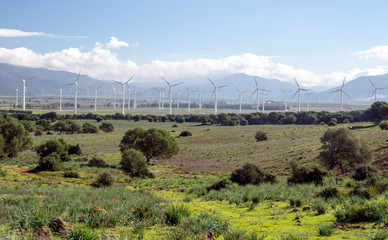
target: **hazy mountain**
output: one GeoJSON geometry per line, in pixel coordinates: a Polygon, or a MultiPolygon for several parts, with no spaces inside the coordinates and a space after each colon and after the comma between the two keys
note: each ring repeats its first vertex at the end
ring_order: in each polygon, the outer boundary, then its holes
{"type": "MultiPolygon", "coordinates": [[[[40,68],[31,68],[0,63],[0,94],[5,95],[14,95],[17,87],[21,94],[22,84],[21,80],[17,78],[16,73],[26,79],[35,76],[37,77],[27,83],[27,95],[58,95],[60,87],[66,84],[74,82],[77,78],[77,74],[64,71],[57,71],[40,68]]],[[[219,91],[219,99],[227,101],[238,101],[239,95],[237,88],[242,91],[246,91],[243,95],[243,101],[252,101],[256,98],[251,95],[256,88],[254,77],[241,73],[224,76],[212,77],[211,79],[217,86],[228,85],[219,91]]],[[[361,77],[345,83],[344,90],[351,98],[344,97],[344,102],[365,101],[369,101],[374,90],[368,79],[372,80],[377,88],[388,87],[388,74],[384,75],[367,77],[361,77]]],[[[183,82],[184,84],[173,88],[174,99],[176,99],[179,90],[181,100],[187,99],[187,91],[184,85],[192,91],[191,97],[195,101],[199,96],[199,91],[201,91],[205,101],[209,101],[213,91],[213,87],[207,77],[194,77],[171,81],[172,84],[183,82]]],[[[265,89],[269,91],[265,99],[269,101],[283,101],[284,95],[280,88],[290,92],[288,98],[290,102],[296,90],[296,84],[273,79],[267,79],[256,76],[257,81],[260,89],[265,89]]],[[[130,87],[132,91],[136,90],[138,98],[155,99],[159,98],[159,90],[164,88],[164,94],[167,98],[168,90],[167,84],[160,78],[152,79],[136,79],[135,75],[134,82],[130,87]]],[[[106,95],[113,95],[113,87],[114,85],[119,99],[121,95],[121,85],[112,82],[95,79],[81,73],[79,84],[82,89],[80,95],[92,95],[92,87],[102,86],[99,91],[99,94],[106,95]]],[[[333,91],[338,90],[340,86],[321,92],[312,92],[310,95],[310,102],[325,102],[329,101],[334,102],[339,101],[340,92],[329,94],[333,91]]],[[[388,89],[378,90],[378,100],[387,100],[388,96],[388,89]]],[[[63,89],[63,94],[69,94],[74,91],[74,87],[69,86],[63,89]]],[[[302,101],[306,101],[307,95],[303,91],[301,94],[302,101]]],[[[296,95],[293,100],[296,101],[296,95]]],[[[166,77],[169,82],[171,80],[166,77]]],[[[263,99],[262,95],[259,99],[263,99]]]]}

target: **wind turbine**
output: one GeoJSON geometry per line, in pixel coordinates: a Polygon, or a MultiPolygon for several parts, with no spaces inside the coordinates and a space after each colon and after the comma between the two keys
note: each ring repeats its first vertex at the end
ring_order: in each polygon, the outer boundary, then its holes
{"type": "Polygon", "coordinates": [[[252,93],[250,97],[252,97],[256,92],[256,111],[259,112],[259,92],[260,90],[255,76],[254,78],[256,86],[256,88],[252,93]]]}
{"type": "Polygon", "coordinates": [[[265,86],[262,90],[261,88],[263,97],[262,112],[266,111],[265,110],[265,96],[267,96],[269,95],[265,92],[270,92],[270,91],[265,89],[265,86]]]}
{"type": "Polygon", "coordinates": [[[226,85],[220,86],[216,86],[210,78],[208,76],[208,80],[210,81],[214,88],[212,95],[212,96],[214,95],[214,113],[216,116],[217,112],[218,96],[218,91],[223,88],[228,86],[226,85]]]}
{"type": "Polygon", "coordinates": [[[130,110],[130,104],[131,96],[130,95],[131,93],[129,85],[127,85],[127,90],[128,96],[127,103],[128,107],[127,105],[128,109],[128,113],[130,110]]]}
{"type": "Polygon", "coordinates": [[[378,101],[377,100],[377,90],[379,90],[388,89],[387,87],[383,88],[376,88],[376,87],[370,79],[368,79],[372,85],[374,89],[374,91],[371,98],[372,100],[373,96],[375,97],[375,101],[374,102],[378,101]]]}
{"type": "Polygon", "coordinates": [[[199,90],[196,90],[192,91],[185,85],[183,85],[186,89],[188,93],[188,112],[190,112],[191,108],[190,110],[191,100],[191,92],[195,92],[199,90]]]}
{"type": "Polygon", "coordinates": [[[199,109],[202,109],[202,92],[203,91],[199,90],[199,109]]]}
{"type": "Polygon", "coordinates": [[[15,107],[18,107],[18,93],[19,91],[17,87],[16,90],[16,100],[15,107]]]}
{"type": "Polygon", "coordinates": [[[249,91],[241,91],[239,88],[235,87],[236,89],[239,93],[239,112],[243,111],[242,110],[242,94],[247,92],[249,91]]]}
{"type": "Polygon", "coordinates": [[[74,83],[70,83],[63,86],[63,87],[67,86],[74,85],[75,89],[75,94],[74,109],[74,114],[77,114],[77,104],[78,92],[78,88],[80,88],[78,84],[79,79],[81,71],[79,71],[79,73],[77,77],[77,79],[74,83]]]}
{"type": "Polygon", "coordinates": [[[122,113],[124,116],[125,112],[125,89],[127,84],[131,81],[134,76],[133,76],[130,78],[125,82],[120,82],[113,80],[112,81],[114,82],[122,85],[122,113]]]}
{"type": "Polygon", "coordinates": [[[115,110],[116,108],[116,104],[117,92],[113,84],[112,85],[112,86],[114,94],[114,101],[113,106],[115,110]]]}
{"type": "Polygon", "coordinates": [[[23,91],[22,106],[22,110],[25,111],[25,106],[26,104],[25,105],[26,91],[26,82],[31,80],[37,76],[35,76],[30,78],[26,80],[20,76],[18,74],[14,73],[21,81],[22,79],[23,91]]]}
{"type": "Polygon", "coordinates": [[[312,91],[310,90],[305,90],[305,91],[307,95],[307,111],[308,113],[310,109],[310,105],[309,98],[311,92],[312,94],[312,91]]]}
{"type": "Polygon", "coordinates": [[[171,116],[172,112],[172,87],[177,86],[181,84],[182,84],[184,83],[180,83],[171,85],[167,80],[162,77],[161,76],[162,80],[164,80],[166,82],[169,87],[169,92],[170,102],[169,113],[171,116]]]}
{"type": "Polygon", "coordinates": [[[288,94],[292,92],[292,90],[286,91],[282,89],[279,89],[284,93],[285,97],[285,111],[288,111],[287,107],[288,99],[288,94]]]}
{"type": "Polygon", "coordinates": [[[180,89],[178,86],[177,97],[177,109],[179,109],[180,99],[180,89]]]}
{"type": "Polygon", "coordinates": [[[136,110],[137,102],[137,93],[134,85],[133,88],[135,90],[131,91],[134,93],[134,98],[133,109],[136,110]]]}
{"type": "Polygon", "coordinates": [[[157,90],[159,94],[158,111],[161,112],[162,107],[162,103],[163,91],[164,91],[166,87],[163,88],[158,90],[156,89],[154,90],[157,90]]]}
{"type": "Polygon", "coordinates": [[[350,99],[350,96],[343,90],[345,82],[346,77],[344,77],[343,83],[340,89],[338,90],[336,90],[329,93],[341,92],[339,93],[341,93],[340,96],[340,111],[343,111],[343,94],[347,95],[350,99]]]}
{"type": "Polygon", "coordinates": [[[102,87],[103,84],[100,85],[100,86],[96,88],[92,88],[94,91],[94,112],[96,112],[97,108],[97,93],[98,89],[102,87]]]}
{"type": "Polygon", "coordinates": [[[307,89],[301,88],[296,79],[295,77],[294,79],[296,84],[298,88],[297,90],[293,96],[293,99],[297,93],[298,95],[298,112],[300,112],[300,100],[301,100],[300,96],[300,92],[303,91],[307,91],[307,89]]]}

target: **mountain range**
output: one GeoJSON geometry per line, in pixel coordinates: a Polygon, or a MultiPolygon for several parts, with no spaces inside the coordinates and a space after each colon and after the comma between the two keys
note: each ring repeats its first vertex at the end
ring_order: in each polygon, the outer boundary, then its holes
{"type": "MultiPolygon", "coordinates": [[[[22,86],[22,81],[16,76],[18,75],[26,79],[35,76],[37,77],[27,82],[27,95],[31,96],[38,95],[59,95],[59,88],[76,80],[79,74],[62,71],[51,70],[40,68],[32,68],[0,63],[0,95],[14,96],[17,87],[21,92],[22,86]]],[[[388,73],[384,75],[361,77],[344,83],[344,91],[351,97],[344,96],[344,101],[360,102],[371,101],[372,94],[375,90],[369,80],[371,80],[377,88],[386,88],[377,91],[377,99],[386,101],[388,97],[388,73]]],[[[254,77],[242,73],[239,73],[211,79],[216,86],[228,85],[219,91],[219,98],[228,101],[236,101],[239,97],[238,89],[245,92],[243,96],[244,101],[253,101],[255,98],[253,92],[256,88],[254,77]]],[[[255,76],[260,88],[268,91],[265,97],[266,101],[280,101],[284,100],[285,96],[281,89],[289,92],[288,96],[289,102],[297,89],[296,84],[282,81],[275,79],[267,79],[255,76]]],[[[113,85],[119,95],[121,95],[121,86],[110,81],[107,81],[95,79],[81,73],[79,84],[82,90],[80,94],[88,95],[92,95],[92,88],[102,85],[99,93],[105,95],[113,95],[113,85]]],[[[137,81],[135,76],[135,81],[131,87],[133,92],[135,86],[138,98],[155,99],[159,97],[158,91],[166,86],[164,80],[143,82],[137,81]]],[[[172,83],[182,83],[192,91],[196,90],[202,92],[206,101],[210,100],[213,89],[213,87],[206,77],[200,78],[189,78],[176,80],[172,83]]],[[[339,100],[340,96],[340,92],[330,93],[341,88],[340,86],[323,91],[315,91],[310,93],[310,101],[320,102],[335,101],[339,100]]],[[[175,95],[180,91],[180,99],[187,99],[187,91],[182,84],[173,89],[175,95]]],[[[63,88],[63,94],[71,94],[74,88],[71,86],[63,88]]],[[[194,101],[200,94],[193,92],[191,96],[194,101]]],[[[306,93],[300,93],[304,102],[306,98],[306,93]]],[[[166,94],[169,88],[165,88],[166,94]]],[[[259,99],[263,99],[262,95],[259,99]]]]}

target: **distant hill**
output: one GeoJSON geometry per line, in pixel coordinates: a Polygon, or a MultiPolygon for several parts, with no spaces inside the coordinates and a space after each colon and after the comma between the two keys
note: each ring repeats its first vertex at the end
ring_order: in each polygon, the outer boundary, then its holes
{"type": "MultiPolygon", "coordinates": [[[[0,63],[0,95],[15,95],[16,87],[21,91],[22,86],[21,82],[14,73],[16,73],[26,79],[37,76],[27,84],[27,95],[58,95],[60,87],[66,84],[74,82],[77,78],[77,74],[64,71],[57,71],[40,68],[31,68],[0,63]]],[[[250,102],[254,101],[254,96],[250,97],[256,88],[254,77],[243,73],[238,73],[225,76],[212,77],[211,80],[217,85],[229,85],[219,91],[219,99],[225,101],[238,101],[239,94],[236,87],[243,91],[247,91],[243,96],[243,102],[250,102]]],[[[345,83],[344,89],[352,98],[343,97],[345,102],[354,102],[369,101],[374,90],[368,79],[372,80],[377,88],[388,87],[388,74],[379,76],[361,77],[345,83]]],[[[295,83],[286,82],[275,79],[267,79],[256,76],[258,83],[260,89],[264,88],[269,91],[265,99],[268,101],[284,101],[284,95],[280,88],[289,91],[288,100],[291,101],[296,89],[295,83]]],[[[134,82],[131,86],[131,90],[136,89],[137,95],[140,98],[157,100],[159,96],[158,90],[165,88],[165,96],[169,95],[166,83],[161,78],[153,79],[136,79],[135,75],[134,82]]],[[[112,85],[114,85],[117,91],[118,97],[121,97],[121,86],[112,82],[95,79],[81,73],[79,84],[82,89],[80,95],[93,95],[92,87],[97,87],[102,84],[99,94],[106,95],[113,95],[113,90],[112,85]]],[[[213,90],[213,87],[206,77],[194,77],[190,78],[178,79],[170,82],[175,83],[183,82],[190,90],[201,90],[205,101],[209,101],[213,90]]],[[[310,102],[335,102],[339,101],[339,93],[329,94],[333,91],[338,90],[340,86],[321,92],[312,92],[310,95],[310,102]]],[[[183,85],[173,88],[174,100],[179,90],[181,100],[187,100],[187,91],[183,85]]],[[[378,90],[378,100],[388,100],[388,89],[378,90]]],[[[63,91],[64,94],[70,94],[74,91],[74,87],[66,87],[63,91]]],[[[197,100],[199,96],[198,92],[193,92],[191,96],[193,101],[197,100]]],[[[302,101],[306,101],[306,93],[301,93],[302,101]]],[[[260,96],[261,101],[264,96],[260,96]]],[[[297,101],[295,96],[293,101],[297,101]]]]}

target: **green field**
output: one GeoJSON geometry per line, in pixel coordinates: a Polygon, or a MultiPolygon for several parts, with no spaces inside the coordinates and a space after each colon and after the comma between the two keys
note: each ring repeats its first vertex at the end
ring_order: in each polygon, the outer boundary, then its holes
{"type": "MultiPolygon", "coordinates": [[[[383,213],[384,218],[380,220],[341,223],[336,220],[336,213],[355,203],[383,204],[382,211],[387,211],[388,193],[375,194],[370,200],[347,197],[357,183],[346,176],[330,176],[325,178],[322,186],[308,184],[288,186],[286,179],[291,172],[290,162],[295,161],[301,166],[312,166],[319,163],[317,156],[321,150],[320,138],[327,129],[327,125],[252,125],[231,127],[190,123],[177,124],[170,122],[163,123],[143,121],[111,120],[116,130],[111,133],[56,135],[32,136],[35,146],[44,143],[47,139],[60,137],[70,144],[80,144],[83,155],[65,163],[66,167],[79,174],[80,178],[65,178],[62,172],[35,172],[29,171],[37,166],[39,158],[33,150],[23,151],[17,158],[2,160],[2,167],[8,173],[0,179],[0,239],[29,239],[37,227],[46,226],[52,217],[61,217],[75,227],[76,231],[88,231],[98,239],[205,239],[209,232],[215,233],[217,239],[272,239],[368,239],[387,229],[388,215],[383,213]],[[118,167],[121,157],[119,145],[125,131],[137,127],[149,128],[154,127],[169,131],[176,139],[181,152],[168,159],[151,159],[150,170],[154,171],[155,178],[147,179],[130,178],[118,167]],[[269,172],[276,174],[278,183],[274,184],[249,185],[241,187],[233,184],[224,189],[207,191],[206,187],[229,176],[232,171],[246,163],[254,163],[269,172]],[[116,183],[110,188],[94,188],[90,186],[100,172],[110,172],[116,183]],[[322,200],[316,195],[328,186],[338,188],[343,196],[337,199],[322,200]],[[317,229],[325,224],[335,226],[331,236],[319,236],[317,229]],[[89,166],[87,160],[93,157],[100,157],[108,164],[103,167],[89,166]],[[165,218],[169,212],[180,213],[176,209],[181,210],[182,218],[175,224],[165,218]],[[258,129],[267,132],[268,141],[257,142],[254,137],[258,129]],[[94,207],[104,208],[106,212],[95,216],[89,212],[94,207]],[[316,209],[321,200],[326,212],[318,215],[316,209]],[[189,130],[193,135],[189,137],[178,137],[182,130],[189,130]],[[298,199],[302,203],[297,206],[290,203],[298,199]]],[[[359,126],[366,126],[352,131],[354,135],[365,140],[374,153],[374,164],[386,173],[388,132],[376,127],[368,127],[372,123],[355,123],[351,124],[341,124],[333,128],[359,126]]],[[[95,121],[84,120],[77,123],[88,122],[98,126],[95,121]]],[[[382,182],[387,183],[386,177],[382,182]]]]}

